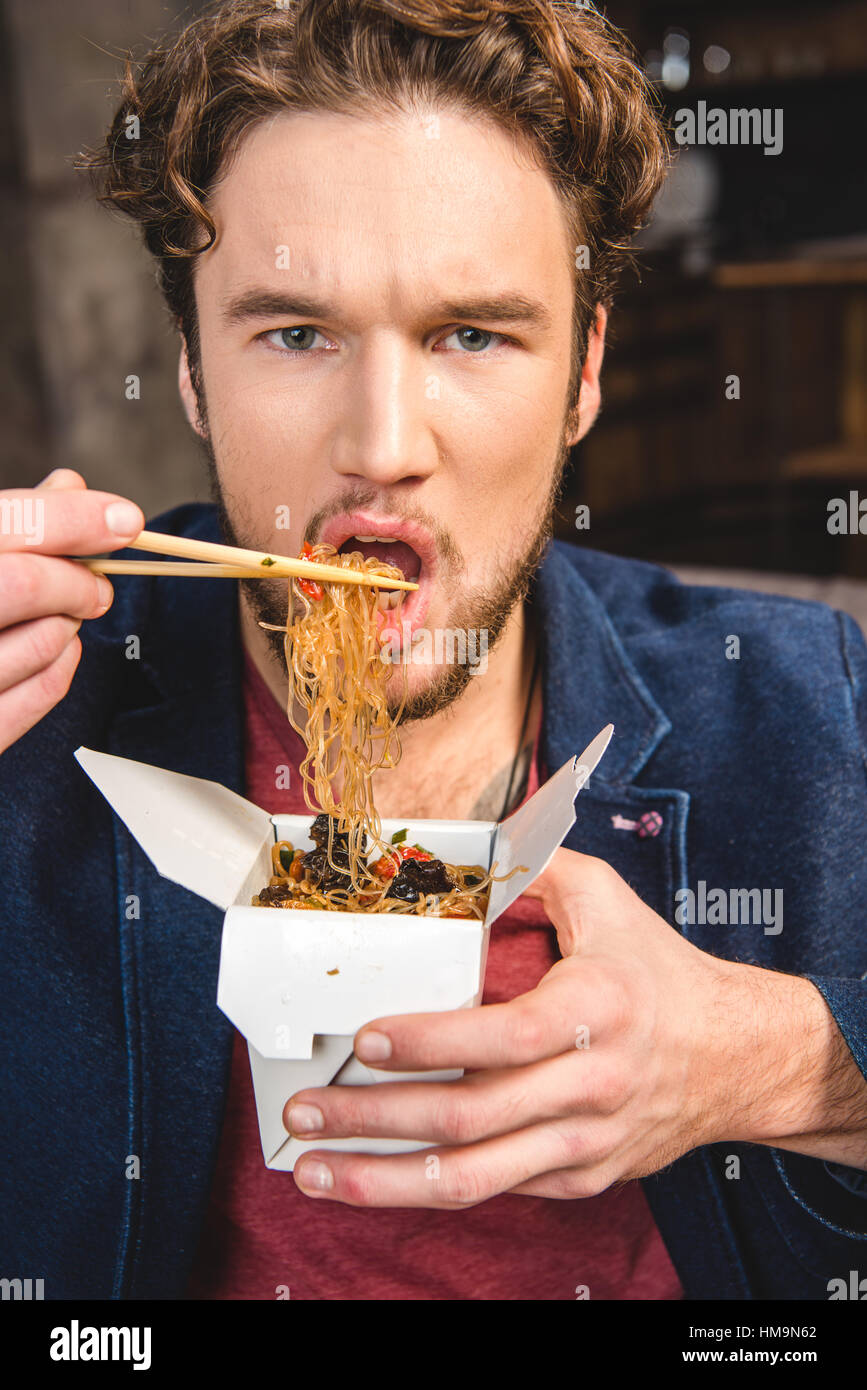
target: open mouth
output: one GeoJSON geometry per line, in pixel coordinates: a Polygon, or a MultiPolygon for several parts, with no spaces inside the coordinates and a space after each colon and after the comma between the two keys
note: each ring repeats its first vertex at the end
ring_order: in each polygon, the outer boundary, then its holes
{"type": "MultiPolygon", "coordinates": [[[[402,572],[405,579],[420,582],[423,565],[418,553],[407,541],[380,537],[352,536],[339,546],[340,553],[358,551],[367,559],[374,559],[395,567],[402,572]]],[[[407,626],[411,635],[414,628],[412,620],[414,604],[409,602],[421,592],[380,589],[377,596],[375,615],[381,642],[389,641],[395,648],[399,648],[407,626]]]]}
{"type": "Polygon", "coordinates": [[[418,589],[413,591],[379,589],[375,612],[381,643],[388,641],[396,652],[422,625],[429,604],[433,579],[437,568],[436,547],[432,537],[424,528],[397,518],[378,517],[369,513],[356,513],[333,518],[324,528],[322,538],[343,553],[359,552],[366,559],[373,559],[396,567],[406,578],[418,584],[418,589]]]}
{"type": "MultiPolygon", "coordinates": [[[[422,560],[413,547],[403,540],[378,537],[351,536],[338,547],[341,553],[361,552],[365,559],[373,558],[396,567],[401,570],[407,580],[417,580],[422,568],[422,560]]],[[[401,591],[393,591],[389,596],[396,598],[401,591]]]]}

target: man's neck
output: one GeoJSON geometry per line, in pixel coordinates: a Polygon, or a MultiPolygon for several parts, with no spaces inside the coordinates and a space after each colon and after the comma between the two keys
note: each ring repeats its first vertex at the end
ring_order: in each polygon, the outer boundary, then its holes
{"type": "MultiPolygon", "coordinates": [[[[486,671],[471,678],[463,692],[448,708],[427,719],[413,722],[400,727],[401,758],[396,768],[379,770],[373,777],[374,800],[380,817],[398,817],[498,820],[516,805],[525,787],[533,745],[541,716],[541,679],[536,680],[528,713],[527,709],[537,638],[526,604],[517,605],[494,648],[488,652],[486,671]],[[508,805],[503,809],[511,777],[508,805]]],[[[285,673],[274,661],[268,641],[241,599],[241,626],[244,645],[280,708],[286,710],[288,688],[285,673]]]]}

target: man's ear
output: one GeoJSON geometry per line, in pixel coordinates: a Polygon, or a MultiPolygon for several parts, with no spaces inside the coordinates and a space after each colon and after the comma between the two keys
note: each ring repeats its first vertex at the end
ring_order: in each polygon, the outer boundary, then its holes
{"type": "Polygon", "coordinates": [[[178,375],[178,384],[179,392],[186,416],[193,430],[203,438],[207,439],[207,432],[200,418],[198,402],[191,378],[186,341],[182,338],[179,358],[178,375]]]}
{"type": "Polygon", "coordinates": [[[588,336],[588,342],[583,365],[578,400],[569,413],[567,421],[566,444],[570,447],[584,437],[596,420],[601,404],[601,392],[600,375],[604,353],[608,314],[604,306],[598,304],[594,325],[588,336]]]}

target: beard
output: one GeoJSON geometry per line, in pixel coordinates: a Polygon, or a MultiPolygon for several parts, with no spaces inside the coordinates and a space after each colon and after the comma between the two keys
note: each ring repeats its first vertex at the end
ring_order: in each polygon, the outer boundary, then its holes
{"type": "MultiPolygon", "coordinates": [[[[499,565],[490,583],[469,595],[458,581],[464,567],[461,554],[452,537],[437,519],[417,510],[401,509],[400,516],[425,523],[436,540],[439,576],[452,591],[462,595],[451,608],[445,627],[470,632],[487,632],[487,654],[493,651],[517,605],[528,598],[534,577],[552,537],[557,504],[564,482],[568,452],[565,442],[561,442],[545,498],[541,503],[529,535],[518,553],[499,565]]],[[[408,693],[398,720],[399,726],[430,718],[452,706],[473,678],[473,667],[468,663],[453,662],[438,671],[423,689],[408,693]]],[[[234,521],[221,481],[209,430],[202,391],[199,402],[199,418],[206,433],[202,440],[206,457],[211,494],[225,544],[261,551],[262,543],[234,521]]],[[[254,621],[284,628],[288,620],[286,581],[240,579],[239,586],[254,621]]],[[[347,489],[311,517],[304,530],[304,540],[314,544],[324,520],[335,514],[373,506],[380,500],[375,486],[347,489]]],[[[260,628],[265,633],[271,655],[287,679],[283,633],[260,628]]],[[[401,692],[387,698],[388,712],[392,719],[397,718],[403,696],[403,675],[398,676],[401,692]]],[[[397,510],[389,498],[389,511],[397,510]]]]}

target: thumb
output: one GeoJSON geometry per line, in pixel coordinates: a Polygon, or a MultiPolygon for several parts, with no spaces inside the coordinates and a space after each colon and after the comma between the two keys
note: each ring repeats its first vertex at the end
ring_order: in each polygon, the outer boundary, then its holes
{"type": "Polygon", "coordinates": [[[524,891],[524,896],[544,900],[567,892],[570,887],[574,889],[579,879],[582,867],[589,864],[591,857],[560,846],[554,853],[546,866],[524,891]]]}
{"type": "Polygon", "coordinates": [[[88,488],[86,482],[80,474],[72,469],[58,468],[52,471],[36,485],[36,490],[42,489],[46,490],[51,489],[80,490],[88,488]]]}
{"type": "Polygon", "coordinates": [[[567,849],[556,849],[544,869],[521,894],[521,898],[534,898],[542,904],[546,916],[556,933],[561,956],[577,955],[578,942],[577,917],[570,899],[575,890],[575,873],[579,872],[579,862],[584,856],[567,849]]]}
{"type": "Polygon", "coordinates": [[[593,857],[560,847],[544,869],[524,892],[523,896],[541,901],[548,919],[555,930],[561,955],[565,957],[579,953],[582,938],[581,923],[586,914],[581,910],[586,906],[588,893],[592,892],[591,866],[595,863],[593,857]]]}

